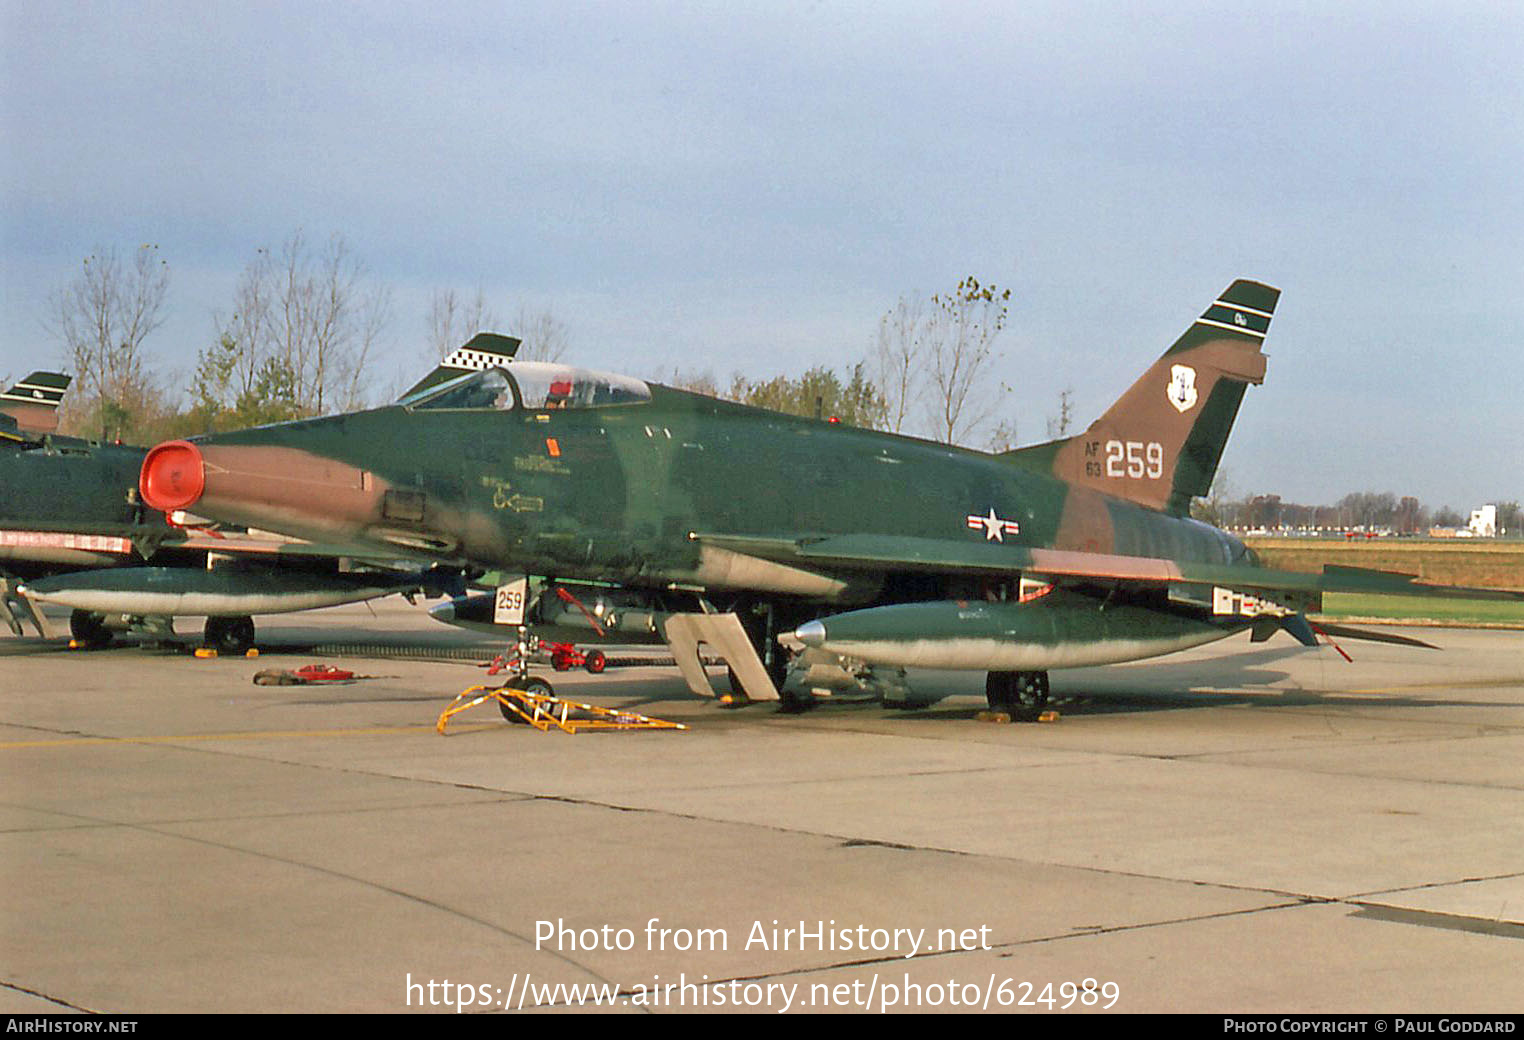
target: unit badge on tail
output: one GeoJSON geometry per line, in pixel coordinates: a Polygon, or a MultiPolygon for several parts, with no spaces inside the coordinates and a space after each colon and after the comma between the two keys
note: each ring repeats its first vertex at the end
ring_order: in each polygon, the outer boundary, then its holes
{"type": "Polygon", "coordinates": [[[1195,382],[1196,373],[1193,368],[1183,365],[1173,365],[1171,369],[1172,377],[1168,387],[1168,396],[1171,404],[1181,413],[1188,411],[1195,405],[1198,399],[1198,394],[1195,382]]]}

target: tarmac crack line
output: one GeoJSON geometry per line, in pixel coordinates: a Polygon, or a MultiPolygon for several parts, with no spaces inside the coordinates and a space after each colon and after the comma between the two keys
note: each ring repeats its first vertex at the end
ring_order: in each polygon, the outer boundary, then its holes
{"type": "MultiPolygon", "coordinates": [[[[79,1005],[8,980],[0,980],[0,987],[5,989],[35,997],[72,1010],[87,1014],[99,1014],[99,1011],[79,1005]]],[[[21,1013],[11,1013],[10,1018],[24,1017],[21,1013]]]]}
{"type": "Polygon", "coordinates": [[[126,821],[115,821],[85,816],[65,810],[40,808],[11,802],[0,802],[0,807],[60,816],[85,821],[76,825],[59,827],[23,827],[0,829],[0,835],[21,834],[42,834],[65,831],[77,831],[139,826],[165,826],[289,819],[307,819],[327,816],[396,811],[466,809],[494,805],[505,805],[534,800],[534,796],[495,792],[502,797],[472,801],[432,802],[413,804],[359,806],[280,812],[232,814],[126,821]]]}
{"type": "MultiPolygon", "coordinates": [[[[586,806],[614,812],[636,812],[726,826],[755,827],[781,834],[802,835],[833,840],[840,843],[853,842],[881,845],[890,844],[908,851],[999,859],[1016,859],[1020,857],[1001,857],[958,849],[885,842],[881,839],[761,823],[646,806],[626,805],[578,796],[549,794],[534,791],[508,790],[435,778],[400,775],[382,770],[336,766],[239,752],[225,747],[167,745],[162,745],[189,752],[211,754],[328,772],[396,780],[408,783],[420,783],[478,790],[512,796],[508,801],[527,801],[539,800],[586,806]]],[[[1226,891],[1236,891],[1268,895],[1305,902],[1339,902],[1341,897],[1322,897],[1253,885],[1240,885],[1132,871],[1127,871],[1064,863],[1045,863],[1050,866],[1081,871],[1099,875],[1160,881],[1173,884],[1206,885],[1226,891]]],[[[1106,753],[1120,762],[1186,760],[1186,765],[1197,756],[1183,756],[1179,759],[1172,759],[1161,756],[1120,753],[1106,753]]],[[[94,821],[104,824],[128,827],[137,827],[153,833],[164,833],[174,837],[173,832],[158,832],[148,825],[105,821],[94,821]]],[[[1006,766],[990,766],[972,770],[946,770],[949,776],[961,772],[982,773],[1011,768],[1006,766]]],[[[447,912],[455,912],[419,897],[414,897],[400,891],[395,894],[430,905],[447,912]]],[[[1037,763],[1030,768],[1062,766],[1067,763],[1037,763]]],[[[56,814],[89,820],[93,818],[66,813],[56,814]]],[[[356,883],[367,884],[361,878],[348,878],[356,883]]],[[[1453,786],[1474,787],[1478,785],[1452,783],[1453,786]]],[[[1394,779],[1402,783],[1401,778],[1372,777],[1371,779],[1394,779]]],[[[505,931],[503,932],[524,941],[524,937],[505,931]]],[[[1477,787],[1482,790],[1500,790],[1496,787],[1477,787]]],[[[276,857],[269,857],[278,861],[301,865],[292,861],[280,860],[276,857]]],[[[820,782],[820,778],[814,776],[808,782],[820,782]]],[[[478,920],[466,914],[460,915],[470,920],[478,920]]],[[[324,871],[326,869],[313,866],[313,870],[324,871]]],[[[1426,783],[1441,781],[1405,781],[1426,783]]],[[[872,779],[872,777],[858,777],[852,779],[872,779]]],[[[1027,859],[1022,862],[1042,863],[1027,859]]],[[[132,742],[132,738],[123,738],[125,742],[132,742]]],[[[232,850],[238,851],[235,846],[226,846],[232,850]]],[[[1254,768],[1284,768],[1255,766],[1254,768]]],[[[251,851],[250,855],[262,855],[251,851]]],[[[916,736],[907,739],[922,739],[916,736]]],[[[193,841],[203,840],[187,838],[193,841]]]]}
{"type": "Polygon", "coordinates": [[[642,806],[625,806],[572,796],[554,795],[536,795],[537,799],[627,813],[646,813],[675,819],[762,830],[778,834],[811,837],[835,841],[844,848],[878,847],[901,851],[977,858],[1005,862],[1019,862],[1109,877],[1146,880],[1182,885],[1209,887],[1224,891],[1249,893],[1296,901],[1257,909],[1313,903],[1339,902],[1339,897],[1326,897],[1277,889],[1098,867],[1002,856],[966,850],[905,843],[741,820],[737,820],[642,806]]]}
{"type": "Polygon", "coordinates": [[[1449,887],[1462,884],[1504,880],[1524,877],[1524,871],[1502,873],[1429,882],[1417,885],[1355,893],[1344,898],[1351,901],[1363,900],[1381,896],[1449,887]]]}
{"type": "MultiPolygon", "coordinates": [[[[555,950],[540,950],[532,939],[511,929],[430,898],[382,883],[326,867],[212,839],[183,834],[140,823],[118,823],[119,828],[217,849],[307,871],[381,892],[472,923],[503,936],[520,942],[586,973],[599,982],[613,985],[613,980],[604,977],[590,967],[555,950]]],[[[76,813],[60,813],[72,817],[100,823],[109,823],[76,813]]]]}

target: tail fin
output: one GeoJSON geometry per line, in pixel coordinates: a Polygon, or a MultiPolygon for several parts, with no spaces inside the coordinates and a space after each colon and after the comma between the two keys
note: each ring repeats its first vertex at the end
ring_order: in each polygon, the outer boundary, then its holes
{"type": "Polygon", "coordinates": [[[487,332],[478,332],[471,340],[445,357],[435,369],[398,398],[404,400],[422,391],[468,372],[482,370],[507,364],[511,362],[521,344],[521,339],[487,332]]]}
{"type": "Polygon", "coordinates": [[[1267,359],[1260,351],[1280,290],[1253,281],[1236,280],[1113,406],[1080,436],[1009,453],[1016,462],[1047,466],[1063,480],[1179,516],[1187,514],[1191,497],[1208,493],[1246,386],[1263,382],[1267,359]]]}
{"type": "Polygon", "coordinates": [[[0,413],[12,417],[19,431],[35,434],[54,433],[58,424],[57,411],[65,392],[71,381],[71,376],[53,372],[39,371],[30,374],[0,394],[0,413]]]}

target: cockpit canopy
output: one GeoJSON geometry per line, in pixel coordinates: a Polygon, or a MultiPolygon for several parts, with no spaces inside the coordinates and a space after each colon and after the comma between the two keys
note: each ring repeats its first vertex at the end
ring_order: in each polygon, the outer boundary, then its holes
{"type": "Polygon", "coordinates": [[[496,367],[458,377],[398,402],[403,406],[415,410],[470,409],[526,410],[533,411],[594,408],[645,403],[652,397],[648,385],[639,379],[548,362],[516,362],[507,367],[496,367]]]}

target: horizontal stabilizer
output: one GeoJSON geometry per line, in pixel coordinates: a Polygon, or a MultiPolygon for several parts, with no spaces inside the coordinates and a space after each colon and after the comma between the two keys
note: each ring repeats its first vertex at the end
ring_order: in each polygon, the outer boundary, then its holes
{"type": "Polygon", "coordinates": [[[1313,624],[1302,614],[1288,614],[1280,616],[1265,616],[1255,619],[1251,629],[1251,642],[1263,642],[1277,631],[1284,630],[1305,647],[1319,646],[1318,635],[1349,640],[1358,640],[1429,649],[1440,649],[1434,645],[1415,638],[1322,622],[1313,624]]]}
{"type": "Polygon", "coordinates": [[[1415,638],[1389,633],[1319,622],[1316,627],[1319,632],[1331,637],[1437,650],[1441,649],[1433,644],[1415,638]]]}
{"type": "Polygon", "coordinates": [[[1524,591],[1433,584],[1419,580],[1418,575],[1330,564],[1324,566],[1322,589],[1329,592],[1364,593],[1432,597],[1499,600],[1524,600],[1524,591]]]}

